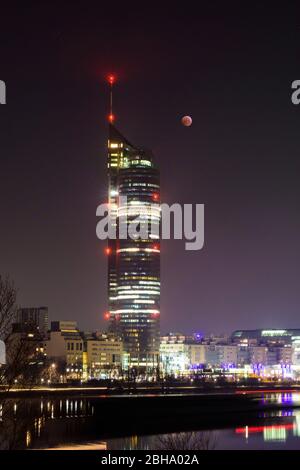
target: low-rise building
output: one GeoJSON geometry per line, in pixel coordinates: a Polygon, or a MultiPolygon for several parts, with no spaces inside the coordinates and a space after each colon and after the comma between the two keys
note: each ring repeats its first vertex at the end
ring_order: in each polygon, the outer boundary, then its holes
{"type": "Polygon", "coordinates": [[[189,368],[190,361],[189,360],[189,354],[188,347],[186,343],[186,336],[179,333],[171,333],[161,338],[160,345],[160,361],[163,372],[167,375],[180,375],[186,372],[189,368]]]}
{"type": "Polygon", "coordinates": [[[258,345],[262,344],[277,345],[283,345],[291,344],[293,340],[293,337],[300,336],[300,329],[257,329],[255,330],[238,330],[234,332],[231,337],[232,341],[240,343],[241,341],[245,340],[249,342],[254,340],[258,345]]]}
{"type": "Polygon", "coordinates": [[[291,361],[294,366],[300,366],[300,337],[296,338],[294,338],[292,344],[292,348],[291,361]]]}
{"type": "Polygon", "coordinates": [[[277,348],[278,350],[278,362],[276,363],[285,364],[292,364],[292,357],[293,349],[291,345],[285,345],[287,346],[277,348]]]}
{"type": "Polygon", "coordinates": [[[48,359],[55,366],[59,364],[61,369],[64,364],[65,374],[68,379],[78,379],[85,380],[93,378],[101,378],[114,376],[121,373],[123,357],[123,344],[121,340],[113,334],[95,333],[86,333],[79,331],[76,322],[70,321],[56,321],[51,323],[51,329],[49,333],[49,339],[45,343],[45,348],[48,359]]]}
{"type": "Polygon", "coordinates": [[[86,354],[86,362],[85,362],[88,378],[97,378],[107,376],[117,376],[121,374],[123,367],[123,343],[121,339],[114,334],[96,333],[84,333],[84,342],[86,354]]]}
{"type": "Polygon", "coordinates": [[[187,346],[187,352],[190,366],[193,368],[194,367],[198,367],[202,365],[206,364],[206,345],[199,343],[188,343],[187,346]]]}
{"type": "Polygon", "coordinates": [[[271,347],[267,349],[265,365],[270,366],[278,364],[278,360],[279,355],[278,352],[278,348],[271,348],[271,347]]]}
{"type": "Polygon", "coordinates": [[[250,349],[250,364],[259,364],[263,365],[267,364],[267,358],[268,348],[265,346],[251,346],[250,349]]]}
{"type": "Polygon", "coordinates": [[[65,372],[68,378],[78,379],[81,378],[83,372],[84,354],[84,343],[81,332],[78,330],[76,322],[66,321],[55,321],[51,323],[51,329],[49,333],[49,338],[45,343],[45,349],[47,356],[50,360],[59,362],[61,364],[65,364],[65,372]]]}
{"type": "Polygon", "coordinates": [[[250,363],[250,358],[249,347],[246,345],[238,345],[237,348],[237,365],[238,367],[242,367],[250,363]]]}
{"type": "Polygon", "coordinates": [[[238,348],[236,345],[226,344],[224,345],[216,345],[216,348],[218,352],[218,365],[219,365],[226,368],[230,366],[236,366],[238,362],[238,348]]]}
{"type": "Polygon", "coordinates": [[[217,347],[216,344],[207,344],[209,345],[205,345],[205,363],[206,367],[211,368],[220,366],[219,365],[219,352],[217,347]]]}

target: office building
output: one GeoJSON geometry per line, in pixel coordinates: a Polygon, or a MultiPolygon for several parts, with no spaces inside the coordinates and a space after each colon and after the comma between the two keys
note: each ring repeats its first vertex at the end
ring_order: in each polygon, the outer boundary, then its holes
{"type": "Polygon", "coordinates": [[[116,239],[109,239],[107,248],[108,264],[108,284],[109,312],[105,315],[110,324],[109,330],[122,337],[125,351],[128,355],[128,367],[134,367],[140,370],[155,371],[159,363],[160,286],[160,243],[159,236],[160,214],[160,191],[159,172],[150,153],[134,146],[118,131],[114,125],[110,123],[109,130],[108,151],[109,205],[111,212],[111,217],[116,229],[116,239]],[[139,228],[142,232],[141,236],[129,232],[138,216],[140,222],[139,228]],[[147,229],[145,235],[142,226],[147,229]]]}
{"type": "Polygon", "coordinates": [[[32,332],[38,331],[44,338],[47,334],[49,326],[48,325],[48,307],[28,307],[26,308],[21,308],[17,310],[16,320],[14,324],[14,330],[19,332],[23,331],[32,332]]]}

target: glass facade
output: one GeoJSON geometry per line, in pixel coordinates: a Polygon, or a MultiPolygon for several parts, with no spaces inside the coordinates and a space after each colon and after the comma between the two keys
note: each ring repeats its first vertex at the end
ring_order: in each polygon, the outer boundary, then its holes
{"type": "Polygon", "coordinates": [[[131,144],[118,132],[114,126],[110,124],[110,132],[108,146],[109,200],[111,214],[116,216],[117,239],[108,241],[108,284],[110,329],[121,335],[124,342],[124,348],[128,355],[128,366],[149,371],[157,369],[159,359],[160,286],[160,241],[159,237],[160,217],[160,192],[159,171],[155,166],[151,154],[135,147],[131,144]],[[131,235],[123,238],[124,229],[131,235]]]}

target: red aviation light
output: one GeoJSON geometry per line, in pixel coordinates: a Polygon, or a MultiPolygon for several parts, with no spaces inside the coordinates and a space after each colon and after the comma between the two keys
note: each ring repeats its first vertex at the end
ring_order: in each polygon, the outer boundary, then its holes
{"type": "Polygon", "coordinates": [[[105,312],[104,314],[104,318],[106,321],[110,319],[110,312],[105,312]]]}
{"type": "Polygon", "coordinates": [[[152,196],[152,199],[155,201],[159,201],[159,194],[158,193],[154,193],[152,196]]]}
{"type": "Polygon", "coordinates": [[[158,244],[154,244],[153,246],[153,250],[158,251],[160,250],[160,248],[158,244]]]}
{"type": "Polygon", "coordinates": [[[160,317],[160,313],[158,312],[154,312],[156,313],[151,313],[151,318],[154,319],[158,319],[160,317]]]}
{"type": "Polygon", "coordinates": [[[107,80],[110,85],[113,85],[115,83],[116,79],[115,75],[111,74],[109,76],[108,74],[107,80]]]}
{"type": "Polygon", "coordinates": [[[115,120],[115,115],[111,113],[111,114],[108,115],[108,121],[112,124],[115,120]]]}
{"type": "Polygon", "coordinates": [[[107,80],[110,86],[110,113],[108,116],[108,121],[111,125],[115,121],[115,117],[113,113],[113,86],[116,80],[116,79],[115,75],[111,74],[109,76],[108,74],[107,80]]]}
{"type": "Polygon", "coordinates": [[[110,255],[112,251],[110,247],[107,247],[105,250],[106,255],[110,255]]]}

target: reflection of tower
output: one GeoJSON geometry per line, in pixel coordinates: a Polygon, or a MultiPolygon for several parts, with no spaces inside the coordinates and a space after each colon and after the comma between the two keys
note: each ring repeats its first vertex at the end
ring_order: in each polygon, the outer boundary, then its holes
{"type": "Polygon", "coordinates": [[[124,341],[124,347],[129,356],[129,361],[132,366],[149,370],[157,367],[159,355],[160,286],[160,256],[159,229],[160,219],[159,172],[154,164],[152,155],[132,145],[116,128],[113,123],[112,98],[109,118],[108,165],[109,193],[108,197],[111,215],[116,215],[118,228],[121,218],[127,217],[127,226],[137,217],[150,227],[148,237],[120,239],[117,232],[117,239],[108,241],[107,251],[108,259],[108,282],[109,312],[106,317],[110,322],[110,329],[120,334],[124,341]]]}

